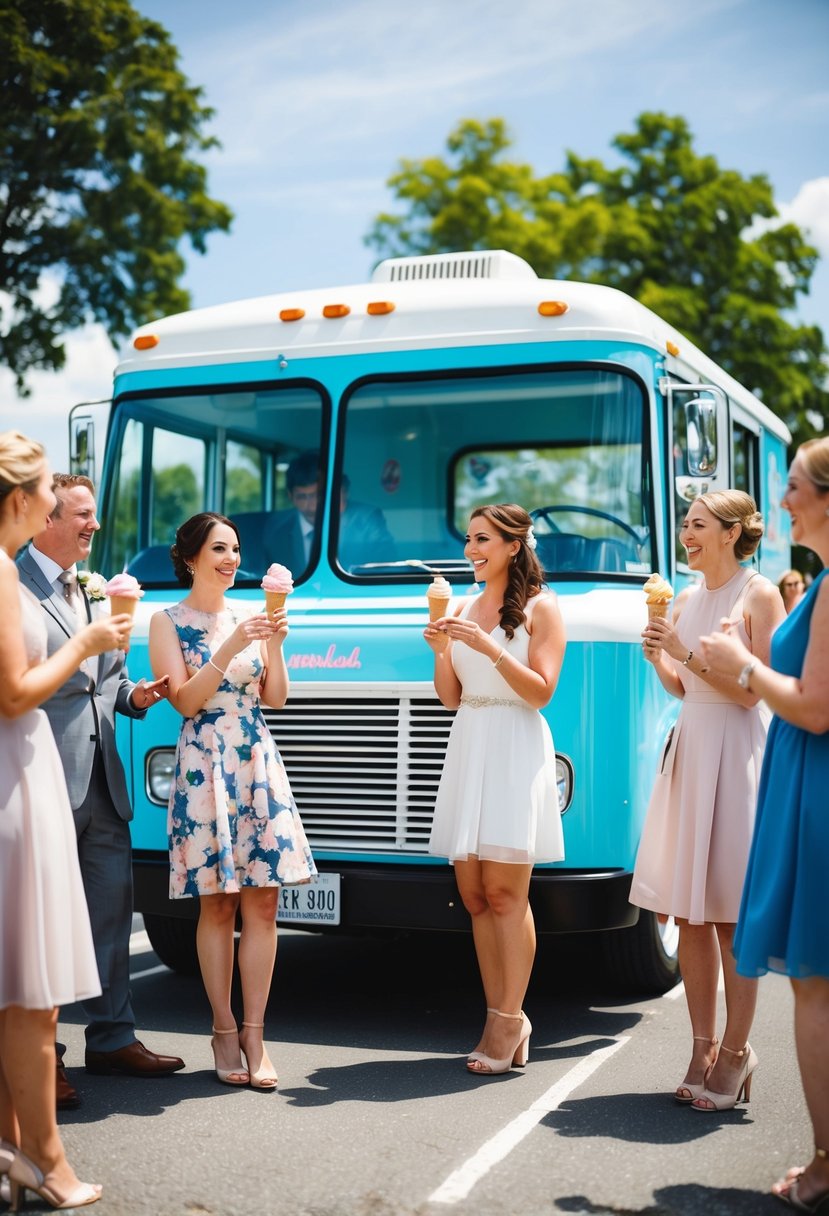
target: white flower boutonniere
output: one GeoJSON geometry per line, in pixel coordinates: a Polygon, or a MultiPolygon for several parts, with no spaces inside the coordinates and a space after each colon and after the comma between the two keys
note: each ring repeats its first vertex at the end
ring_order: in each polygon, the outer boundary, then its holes
{"type": "Polygon", "coordinates": [[[105,590],[107,581],[100,573],[88,571],[82,571],[78,573],[78,582],[84,589],[91,603],[102,601],[106,599],[106,594],[105,590]]]}

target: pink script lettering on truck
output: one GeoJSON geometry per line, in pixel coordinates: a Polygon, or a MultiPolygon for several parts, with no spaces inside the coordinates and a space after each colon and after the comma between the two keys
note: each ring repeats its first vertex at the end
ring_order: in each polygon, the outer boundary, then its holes
{"type": "Polygon", "coordinates": [[[295,669],[320,668],[324,669],[337,668],[359,669],[362,665],[360,659],[360,648],[355,646],[349,655],[336,655],[336,646],[332,643],[325,654],[319,653],[299,653],[289,656],[286,660],[286,664],[289,669],[295,669]]]}

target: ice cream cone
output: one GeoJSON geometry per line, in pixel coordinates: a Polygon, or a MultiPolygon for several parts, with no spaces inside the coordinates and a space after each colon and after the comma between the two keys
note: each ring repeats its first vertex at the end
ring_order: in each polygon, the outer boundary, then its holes
{"type": "Polygon", "coordinates": [[[286,601],[287,596],[287,592],[278,592],[266,591],[265,595],[266,609],[266,614],[270,617],[279,609],[283,607],[286,601]]]}
{"type": "MultiPolygon", "coordinates": [[[[447,615],[450,602],[449,598],[444,599],[428,598],[430,622],[434,622],[447,615]]],[[[449,638],[447,634],[441,633],[435,643],[436,649],[441,650],[445,650],[449,642],[449,638]]]]}
{"type": "MultiPolygon", "coordinates": [[[[132,618],[134,617],[138,602],[137,598],[124,596],[115,595],[110,597],[110,605],[111,615],[127,614],[132,618]]],[[[127,640],[121,648],[125,654],[129,652],[129,641],[127,640]]]]}
{"type": "Polygon", "coordinates": [[[663,601],[647,603],[648,620],[667,619],[669,605],[669,601],[663,601]]]}

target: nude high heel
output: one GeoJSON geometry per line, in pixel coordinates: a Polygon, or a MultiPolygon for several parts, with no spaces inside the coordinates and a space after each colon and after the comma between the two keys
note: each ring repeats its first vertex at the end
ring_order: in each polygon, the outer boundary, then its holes
{"type": "MultiPolygon", "coordinates": [[[[678,1103],[689,1104],[703,1096],[710,1074],[714,1066],[712,1063],[706,1070],[701,1084],[690,1083],[685,1080],[676,1090],[674,1096],[678,1103]]],[[[702,1041],[717,1047],[719,1040],[715,1037],[710,1039],[705,1036],[693,1036],[693,1042],[702,1041]]]]}
{"type": "Polygon", "coordinates": [[[496,1016],[520,1022],[517,1042],[511,1054],[502,1059],[495,1059],[482,1053],[474,1053],[475,1058],[467,1062],[467,1069],[478,1075],[494,1075],[506,1073],[514,1066],[522,1067],[526,1065],[528,1058],[528,1051],[532,1025],[522,1010],[516,1014],[508,1014],[496,1009],[490,1011],[496,1016]]]}
{"type": "MultiPolygon", "coordinates": [[[[799,1191],[799,1184],[807,1167],[794,1167],[787,1172],[786,1177],[773,1185],[771,1189],[774,1196],[794,1209],[800,1211],[810,1213],[814,1216],[825,1216],[829,1211],[829,1191],[823,1191],[809,1201],[800,1198],[799,1191]]],[[[822,1148],[815,1146],[815,1156],[824,1161],[829,1160],[829,1152],[822,1148]]]]}
{"type": "Polygon", "coordinates": [[[49,1183],[40,1168],[21,1152],[16,1149],[9,1171],[11,1183],[11,1212],[18,1212],[21,1199],[25,1202],[27,1189],[34,1192],[54,1209],[61,1210],[85,1206],[97,1201],[101,1198],[102,1188],[99,1184],[80,1183],[66,1196],[60,1195],[49,1183]]]}
{"type": "Polygon", "coordinates": [[[744,1097],[747,1103],[750,1099],[752,1076],[758,1064],[758,1057],[747,1042],[743,1049],[736,1051],[723,1046],[719,1049],[745,1061],[738,1076],[736,1091],[727,1095],[707,1089],[692,1104],[692,1109],[706,1113],[711,1113],[733,1109],[744,1097]],[[712,1106],[702,1106],[697,1104],[704,1101],[710,1102],[712,1106]]]}
{"type": "MultiPolygon", "coordinates": [[[[276,1090],[278,1083],[278,1077],[269,1059],[268,1060],[272,1072],[262,1071],[262,1061],[260,1061],[260,1070],[255,1072],[250,1068],[250,1059],[247,1052],[242,1048],[248,1067],[251,1087],[264,1092],[276,1090]]],[[[264,1029],[264,1023],[254,1023],[243,1021],[242,1026],[257,1029],[264,1029]]],[[[264,1060],[267,1054],[263,1045],[263,1054],[262,1059],[264,1060]]]]}
{"type": "MultiPolygon", "coordinates": [[[[469,1053],[467,1057],[467,1064],[471,1061],[476,1060],[480,1060],[484,1058],[483,1053],[476,1050],[469,1053]]],[[[493,1008],[487,1006],[486,1011],[487,1015],[493,1014],[498,1011],[493,1008]]]]}
{"type": "MultiPolygon", "coordinates": [[[[217,1077],[221,1083],[239,1087],[248,1085],[250,1077],[248,1070],[242,1067],[227,1069],[220,1069],[216,1061],[216,1049],[215,1042],[211,1039],[211,1046],[214,1057],[214,1066],[217,1077]],[[231,1079],[232,1077],[243,1079],[231,1079]]],[[[235,1027],[231,1029],[221,1030],[212,1026],[213,1036],[237,1034],[239,1030],[235,1027]]]]}
{"type": "Polygon", "coordinates": [[[11,1165],[17,1152],[17,1147],[9,1142],[0,1138],[0,1201],[10,1203],[10,1185],[8,1176],[11,1165]]]}

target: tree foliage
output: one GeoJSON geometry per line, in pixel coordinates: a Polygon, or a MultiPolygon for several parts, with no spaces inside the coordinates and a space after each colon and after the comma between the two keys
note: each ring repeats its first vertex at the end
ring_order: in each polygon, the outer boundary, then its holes
{"type": "Polygon", "coordinates": [[[186,265],[179,248],[184,237],[202,254],[211,231],[229,229],[230,209],[207,195],[206,170],[197,158],[216,142],[202,132],[212,113],[178,67],[178,52],[163,27],[137,13],[128,0],[0,0],[0,75],[3,103],[0,113],[0,292],[0,360],[14,371],[22,392],[27,368],[59,369],[66,359],[60,340],[64,333],[94,318],[115,338],[161,314],[186,308],[190,298],[178,284],[186,265]],[[57,300],[49,299],[41,280],[45,272],[55,277],[57,300]]]}
{"type": "Polygon", "coordinates": [[[829,408],[827,350],[820,327],[799,323],[792,315],[800,296],[807,292],[819,255],[795,224],[778,224],[771,186],[764,174],[746,177],[695,151],[689,126],[683,118],[644,112],[632,133],[618,135],[612,142],[621,162],[614,167],[567,152],[563,170],[538,177],[530,166],[508,159],[511,138],[502,119],[462,122],[447,138],[447,159],[404,160],[387,184],[406,211],[379,215],[365,240],[384,257],[501,247],[525,258],[540,276],[604,283],[629,293],[680,330],[735,377],[758,394],[790,427],[799,441],[823,430],[829,408]]]}

